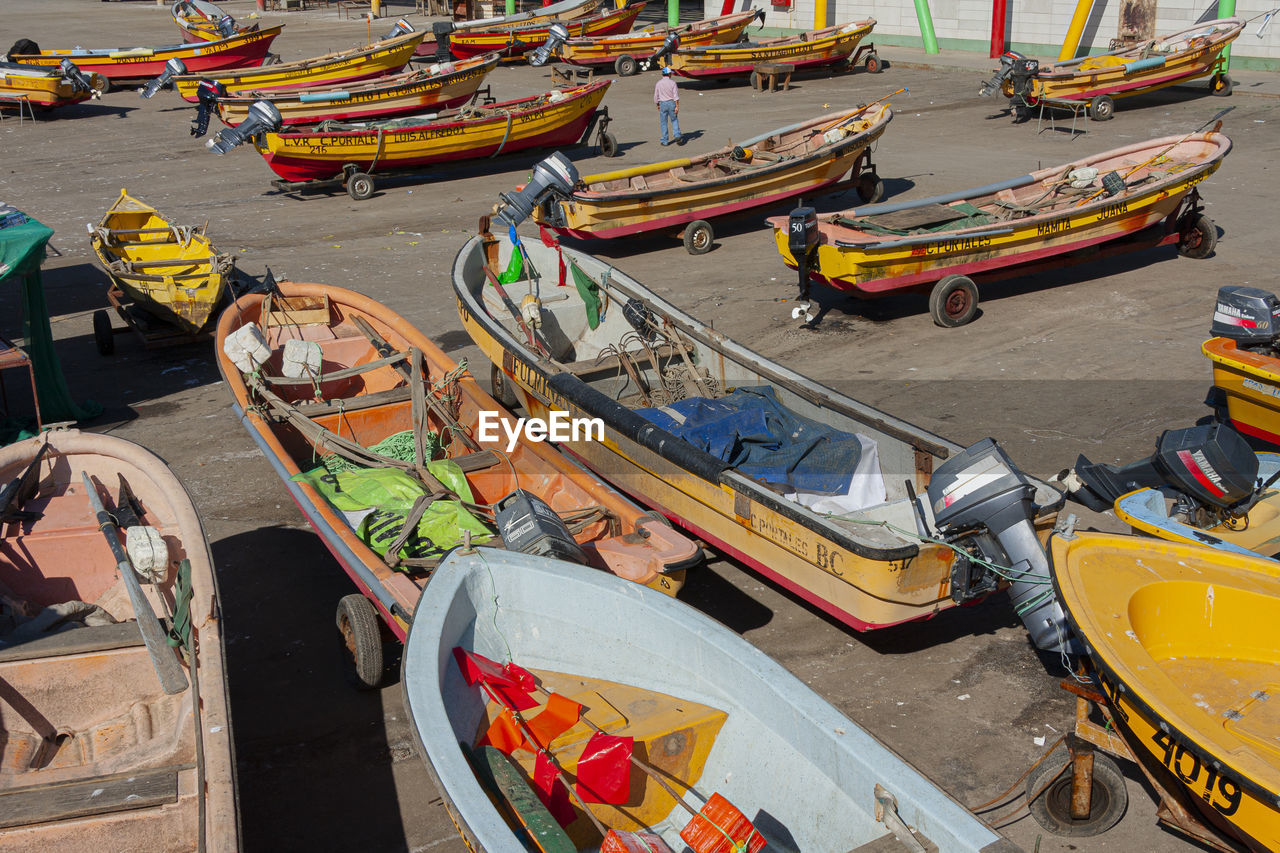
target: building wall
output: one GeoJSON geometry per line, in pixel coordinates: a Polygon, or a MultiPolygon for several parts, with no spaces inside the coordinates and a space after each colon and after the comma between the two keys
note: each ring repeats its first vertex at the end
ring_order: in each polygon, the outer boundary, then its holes
{"type": "MultiPolygon", "coordinates": [[[[1043,59],[1056,59],[1076,6],[1069,0],[1008,0],[1009,16],[1007,31],[1012,47],[1043,59]]],[[[875,0],[869,3],[852,0],[827,0],[829,25],[874,17],[878,23],[869,40],[885,44],[921,46],[920,30],[913,0],[875,0]]],[[[928,0],[936,36],[942,50],[989,51],[993,0],[928,0]]],[[[1263,19],[1252,21],[1230,49],[1234,66],[1280,71],[1280,14],[1260,40],[1255,35],[1263,19]]],[[[1110,40],[1117,35],[1120,0],[1095,0],[1081,42],[1082,52],[1106,52],[1110,40]]],[[[1198,0],[1160,0],[1157,5],[1156,34],[1171,33],[1190,26],[1213,4],[1198,0]]],[[[815,0],[793,0],[791,9],[767,5],[766,28],[797,30],[813,29],[815,0]]],[[[1275,7],[1275,0],[1237,0],[1236,16],[1247,20],[1275,7]]],[[[707,17],[720,14],[723,0],[703,0],[707,17]]],[[[735,10],[761,5],[767,0],[734,0],[735,10]]]]}

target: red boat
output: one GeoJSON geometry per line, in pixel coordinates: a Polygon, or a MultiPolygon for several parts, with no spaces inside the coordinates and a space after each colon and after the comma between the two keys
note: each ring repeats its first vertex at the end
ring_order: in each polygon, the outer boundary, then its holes
{"type": "Polygon", "coordinates": [[[463,58],[497,51],[505,58],[518,57],[544,44],[549,38],[549,29],[553,24],[565,27],[570,38],[610,35],[629,32],[645,5],[644,1],[624,7],[569,21],[545,22],[483,30],[470,30],[455,32],[450,36],[450,50],[455,57],[463,58]]]}

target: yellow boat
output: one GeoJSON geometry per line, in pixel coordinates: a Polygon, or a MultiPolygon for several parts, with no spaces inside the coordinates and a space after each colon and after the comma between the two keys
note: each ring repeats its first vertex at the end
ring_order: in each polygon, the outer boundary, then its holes
{"type": "Polygon", "coordinates": [[[676,36],[674,45],[690,47],[714,44],[731,44],[738,41],[749,24],[758,18],[763,20],[763,10],[753,9],[672,27],[666,24],[653,24],[631,32],[607,36],[572,38],[565,41],[558,49],[559,58],[566,63],[578,66],[612,66],[620,76],[630,76],[638,72],[642,63],[652,66],[654,55],[664,48],[669,38],[676,36]]]}
{"type": "Polygon", "coordinates": [[[231,93],[264,90],[294,89],[358,81],[395,73],[405,66],[424,37],[426,32],[414,32],[406,23],[398,22],[396,34],[367,46],[330,53],[295,62],[269,65],[220,73],[180,74],[173,78],[174,88],[184,100],[194,103],[198,101],[197,90],[203,79],[219,82],[231,93]]]}
{"type": "Polygon", "coordinates": [[[1214,388],[1225,397],[1226,413],[1232,424],[1243,433],[1274,445],[1280,445],[1280,359],[1269,352],[1257,352],[1247,349],[1228,337],[1214,337],[1202,344],[1202,351],[1212,363],[1214,388]]]}
{"type": "MultiPolygon", "coordinates": [[[[786,63],[798,70],[832,65],[849,59],[864,37],[870,33],[876,24],[874,18],[835,26],[794,35],[734,45],[682,48],[672,53],[671,66],[676,73],[688,77],[725,77],[751,73],[757,64],[767,62],[786,63]]],[[[880,59],[871,51],[864,59],[867,71],[880,71],[880,59]]]]}
{"type": "Polygon", "coordinates": [[[0,99],[15,103],[20,99],[24,100],[34,109],[46,110],[98,97],[108,86],[106,78],[98,74],[85,75],[69,60],[64,60],[60,67],[42,68],[16,63],[0,62],[0,99]]]}
{"type": "Polygon", "coordinates": [[[120,195],[96,227],[89,227],[92,250],[102,267],[121,290],[150,313],[188,333],[200,332],[213,318],[234,269],[234,259],[215,250],[200,226],[193,227],[174,225],[150,206],[132,197],[123,188],[120,195]]]}
{"type": "Polygon", "coordinates": [[[238,25],[234,18],[212,3],[202,0],[176,0],[171,7],[171,15],[186,42],[194,43],[219,40],[235,34],[251,31],[257,27],[256,23],[249,25],[238,25]]]}
{"type": "Polygon", "coordinates": [[[582,178],[572,188],[566,187],[537,207],[534,220],[558,233],[580,238],[615,238],[663,229],[682,233],[687,251],[702,255],[713,247],[714,233],[708,219],[770,205],[830,186],[851,170],[859,179],[865,201],[875,200],[880,184],[870,163],[869,148],[882,135],[893,115],[885,103],[816,117],[697,157],[656,163],[582,178]]]}
{"type": "MultiPolygon", "coordinates": [[[[1270,698],[1280,694],[1280,645],[1276,641],[1276,625],[1280,623],[1280,564],[1270,560],[1182,544],[1100,533],[1068,533],[1051,538],[1055,585],[1071,626],[1085,646],[1128,757],[1136,760],[1165,800],[1161,818],[1200,838],[1207,836],[1206,825],[1255,851],[1280,849],[1280,719],[1270,698]]],[[[1232,850],[1218,838],[1214,847],[1232,850]]]]}
{"type": "Polygon", "coordinates": [[[471,29],[451,32],[448,50],[456,57],[463,58],[497,51],[506,59],[516,59],[549,41],[551,27],[563,28],[570,37],[591,37],[628,32],[646,4],[641,0],[619,8],[602,11],[592,15],[554,23],[523,23],[514,27],[495,27],[491,29],[471,29]]]}

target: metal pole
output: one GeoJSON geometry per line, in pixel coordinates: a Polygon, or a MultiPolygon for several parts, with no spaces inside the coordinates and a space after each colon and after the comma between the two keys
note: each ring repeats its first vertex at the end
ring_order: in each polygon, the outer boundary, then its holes
{"type": "Polygon", "coordinates": [[[813,30],[821,29],[827,26],[827,0],[815,0],[814,17],[813,30]]]}
{"type": "Polygon", "coordinates": [[[679,23],[679,0],[668,0],[668,25],[675,28],[679,23]]]}
{"type": "Polygon", "coordinates": [[[1062,61],[1074,58],[1076,56],[1082,34],[1093,4],[1093,0],[1078,0],[1077,5],[1068,29],[1058,60],[1062,61]]]}
{"type": "Polygon", "coordinates": [[[1006,22],[1007,16],[1007,0],[993,0],[991,39],[989,57],[994,58],[999,57],[1005,50],[1007,46],[1006,22]]]}
{"type": "Polygon", "coordinates": [[[931,54],[938,54],[939,50],[930,11],[927,0],[913,0],[921,32],[923,43],[926,53],[931,54]]]}
{"type": "MultiPolygon", "coordinates": [[[[1218,7],[1218,18],[1229,18],[1235,16],[1236,6],[1236,0],[1219,0],[1218,7]]],[[[1228,68],[1231,48],[1229,43],[1221,55],[1221,71],[1226,72],[1228,68]]]]}

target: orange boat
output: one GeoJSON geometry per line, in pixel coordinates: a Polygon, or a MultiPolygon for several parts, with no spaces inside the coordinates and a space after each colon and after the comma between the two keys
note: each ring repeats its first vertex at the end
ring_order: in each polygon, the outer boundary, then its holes
{"type": "MultiPolygon", "coordinates": [[[[549,39],[551,23],[536,23],[485,30],[469,30],[451,33],[450,50],[455,57],[462,58],[497,51],[505,58],[516,58],[544,44],[549,39]]],[[[590,16],[556,24],[564,29],[567,38],[600,36],[628,32],[645,6],[645,2],[637,2],[621,8],[598,13],[590,16]]]]}
{"type": "Polygon", "coordinates": [[[665,54],[679,46],[689,47],[714,44],[730,44],[738,41],[748,26],[755,20],[764,20],[764,11],[752,9],[674,27],[664,24],[654,24],[632,32],[608,36],[573,38],[567,40],[558,49],[558,58],[569,64],[586,67],[612,66],[620,76],[631,76],[641,69],[641,63],[647,68],[656,67],[660,54],[665,54]]]}
{"type": "Polygon", "coordinates": [[[550,555],[586,564],[673,595],[683,583],[684,568],[700,560],[700,548],[660,519],[645,512],[543,442],[512,435],[523,425],[480,389],[468,372],[398,314],[360,293],[321,284],[282,283],[273,294],[246,294],[222,314],[217,333],[219,369],[234,397],[237,415],[284,482],[301,510],[363,595],[344,598],[339,610],[358,683],[373,687],[382,672],[378,614],[395,637],[403,641],[423,588],[441,557],[457,543],[503,543],[509,550],[550,555]]]}

